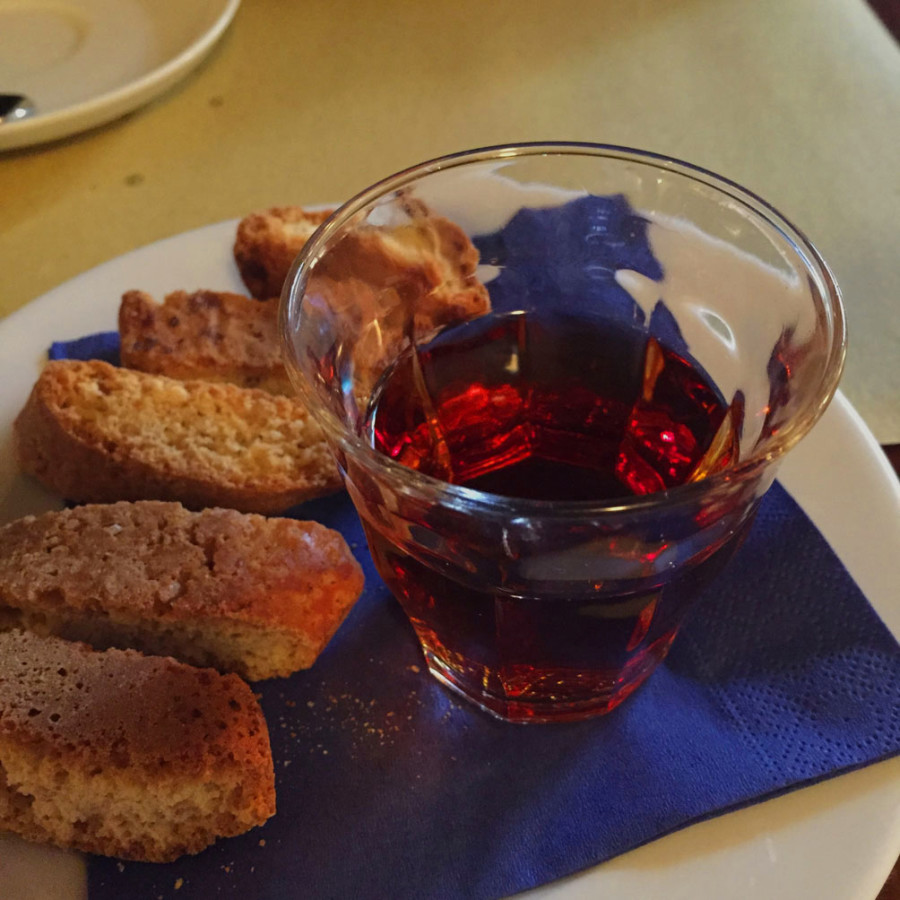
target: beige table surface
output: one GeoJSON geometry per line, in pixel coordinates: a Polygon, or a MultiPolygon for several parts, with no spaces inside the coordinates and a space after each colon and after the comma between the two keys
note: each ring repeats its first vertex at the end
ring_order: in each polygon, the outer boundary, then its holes
{"type": "Polygon", "coordinates": [[[900,51],[862,0],[515,0],[432,2],[393,0],[245,0],[225,38],[201,67],[160,99],[114,124],[54,144],[0,154],[0,317],[81,271],[158,238],[273,204],[341,201],[380,177],[428,157],[481,145],[526,140],[569,139],[624,144],[680,157],[727,175],[766,197],[811,237],[835,269],[846,299],[852,344],[843,389],[882,443],[900,442],[900,268],[896,260],[900,220],[900,51]]]}

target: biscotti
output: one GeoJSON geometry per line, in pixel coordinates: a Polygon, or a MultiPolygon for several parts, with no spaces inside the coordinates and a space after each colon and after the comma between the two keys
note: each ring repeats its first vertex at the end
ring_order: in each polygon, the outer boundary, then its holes
{"type": "Polygon", "coordinates": [[[289,395],[294,394],[283,363],[278,328],[278,303],[262,302],[234,293],[201,290],[191,293],[179,291],[168,294],[160,304],[145,292],[133,290],[123,294],[118,316],[121,363],[126,367],[185,380],[196,379],[233,383],[243,387],[256,387],[272,393],[289,395]]]}
{"type": "MultiPolygon", "coordinates": [[[[320,329],[340,351],[335,358],[344,382],[352,378],[354,395],[368,397],[385,371],[413,343],[426,343],[447,327],[460,324],[488,313],[491,304],[488,292],[477,276],[479,253],[460,226],[443,217],[433,214],[424,204],[408,196],[397,200],[403,221],[379,226],[367,222],[348,227],[318,257],[305,285],[307,337],[320,329]],[[316,316],[322,316],[321,325],[317,327],[316,316]]],[[[309,347],[300,340],[293,347],[301,361],[309,357],[309,347]]]]}
{"type": "Polygon", "coordinates": [[[362,282],[372,287],[382,298],[381,302],[390,305],[394,294],[409,305],[418,338],[447,325],[465,321],[488,312],[490,307],[488,291],[476,276],[479,253],[461,227],[443,216],[435,215],[421,202],[407,196],[401,205],[408,219],[401,224],[381,225],[362,224],[350,229],[324,253],[314,271],[319,277],[362,282]]]}
{"type": "Polygon", "coordinates": [[[242,279],[253,297],[265,300],[279,297],[287,274],[295,258],[315,231],[331,214],[334,210],[308,211],[296,206],[285,206],[254,213],[243,218],[238,225],[233,251],[236,264],[242,279]]]}
{"type": "Polygon", "coordinates": [[[252,691],[240,678],[130,651],[95,652],[86,646],[16,630],[0,634],[0,827],[30,839],[86,852],[161,863],[201,851],[220,837],[236,836],[264,822],[275,813],[274,771],[266,722],[252,691]]]}
{"type": "MultiPolygon", "coordinates": [[[[479,253],[461,228],[444,217],[431,213],[423,203],[408,197],[402,203],[408,220],[402,224],[377,226],[364,223],[349,231],[316,263],[315,275],[345,282],[353,280],[384,296],[380,302],[390,304],[398,294],[414,307],[417,335],[424,335],[444,325],[464,321],[489,311],[488,291],[476,276],[479,253]]],[[[311,214],[298,207],[280,207],[252,214],[239,223],[234,253],[243,280],[254,297],[279,296],[292,263],[326,214],[311,214]]]]}
{"type": "Polygon", "coordinates": [[[258,390],[194,380],[183,381],[116,367],[97,360],[79,361],[64,360],[47,363],[14,425],[16,451],[20,467],[57,494],[72,501],[89,502],[148,499],[176,500],[191,508],[223,506],[249,512],[278,513],[300,502],[338,490],[342,484],[320,430],[302,404],[258,390]]]}
{"type": "Polygon", "coordinates": [[[191,513],[177,503],[147,501],[86,506],[19,519],[0,528],[0,622],[91,644],[95,649],[128,648],[175,657],[184,662],[234,672],[252,681],[290,674],[311,666],[359,596],[363,583],[362,571],[339,533],[314,522],[250,515],[220,508],[191,513]]]}

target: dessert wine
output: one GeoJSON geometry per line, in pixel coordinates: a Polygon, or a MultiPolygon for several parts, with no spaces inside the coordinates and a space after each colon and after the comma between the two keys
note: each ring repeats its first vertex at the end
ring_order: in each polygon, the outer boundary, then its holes
{"type": "MultiPolygon", "coordinates": [[[[366,415],[366,436],[374,448],[403,465],[446,482],[504,497],[560,503],[587,502],[600,506],[664,490],[704,476],[735,459],[735,414],[696,362],[665,347],[638,328],[565,317],[518,313],[482,318],[443,333],[430,344],[400,358],[382,376],[366,415]]],[[[561,695],[601,696],[608,709],[624,699],[669,647],[687,602],[719,565],[709,560],[685,568],[674,583],[652,578],[637,592],[578,578],[579,555],[560,556],[562,569],[539,594],[525,593],[504,576],[487,578],[483,586],[453,576],[451,567],[422,563],[388,529],[365,525],[378,569],[402,602],[419,635],[433,671],[450,684],[477,682],[487,707],[516,719],[516,699],[528,700],[528,709],[561,695]]],[[[605,551],[624,555],[632,568],[641,564],[640,554],[663,552],[625,539],[605,551]]],[[[515,554],[497,559],[497,572],[516,565],[515,554]]],[[[435,525],[424,511],[416,524],[425,530],[435,525]]],[[[453,534],[440,536],[452,550],[453,534]]]]}

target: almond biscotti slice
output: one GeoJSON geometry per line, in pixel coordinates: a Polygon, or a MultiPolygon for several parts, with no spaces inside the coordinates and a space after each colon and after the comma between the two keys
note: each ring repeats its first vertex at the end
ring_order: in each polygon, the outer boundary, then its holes
{"type": "Polygon", "coordinates": [[[243,387],[256,387],[276,394],[293,395],[293,391],[283,363],[278,328],[278,303],[262,302],[238,294],[203,290],[190,293],[183,291],[169,293],[160,304],[144,291],[132,290],[122,296],[118,318],[122,366],[185,380],[196,379],[233,383],[243,387]]]}
{"type": "Polygon", "coordinates": [[[185,381],[114,367],[103,361],[51,361],[44,368],[14,426],[17,457],[22,470],[65,499],[84,502],[149,499],[176,500],[189,507],[224,506],[248,512],[277,513],[306,500],[339,490],[342,483],[320,430],[303,404],[259,390],[195,380],[185,381]]]}
{"type": "Polygon", "coordinates": [[[242,279],[253,297],[265,300],[279,297],[287,274],[295,258],[315,231],[331,214],[334,210],[308,211],[296,206],[274,207],[265,211],[252,213],[241,220],[238,226],[233,251],[235,260],[242,279]]]}
{"type": "MultiPolygon", "coordinates": [[[[444,325],[465,321],[490,310],[488,291],[475,275],[479,260],[478,251],[461,228],[447,218],[434,214],[420,201],[407,197],[402,205],[407,219],[400,224],[380,225],[362,224],[350,231],[318,262],[315,275],[342,281],[353,280],[391,301],[398,295],[413,306],[417,335],[425,335],[444,325]]],[[[234,252],[242,278],[253,296],[263,298],[279,296],[293,261],[328,213],[310,213],[290,205],[251,214],[239,222],[234,252]]]]}
{"type": "Polygon", "coordinates": [[[160,863],[200,851],[220,837],[235,836],[263,823],[275,813],[274,772],[266,721],[250,688],[239,677],[184,665],[169,658],[144,656],[134,651],[95,652],[84,645],[16,630],[0,634],[0,829],[12,831],[27,839],[96,854],[160,863]]]}
{"type": "Polygon", "coordinates": [[[340,534],[317,523],[244,514],[220,508],[191,513],[176,503],[147,501],[84,506],[16,520],[0,528],[0,618],[7,626],[23,626],[37,632],[89,643],[97,650],[115,646],[175,657],[184,662],[234,672],[252,681],[290,674],[311,666],[356,601],[363,586],[363,573],[340,534]]]}

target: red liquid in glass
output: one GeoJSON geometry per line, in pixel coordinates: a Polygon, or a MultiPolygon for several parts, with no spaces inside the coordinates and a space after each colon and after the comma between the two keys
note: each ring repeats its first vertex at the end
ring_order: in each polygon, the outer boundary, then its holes
{"type": "MultiPolygon", "coordinates": [[[[654,492],[681,484],[727,462],[734,449],[722,397],[697,367],[635,329],[602,327],[580,320],[513,315],[478,320],[444,335],[417,354],[400,358],[382,379],[366,420],[371,445],[404,465],[449,482],[508,497],[556,501],[606,501],[654,492]]],[[[534,594],[495,583],[482,589],[453,577],[451,567],[426,566],[401,548],[386,529],[365,522],[377,568],[403,604],[437,675],[507,718],[564,719],[613,708],[633,690],[667,652],[690,599],[718,566],[714,559],[686,569],[666,583],[624,593],[561,575],[559,588],[546,580],[534,594]]],[[[645,548],[621,537],[609,550],[632,562],[645,548]]],[[[418,524],[426,531],[431,525],[427,513],[418,524]]]]}

